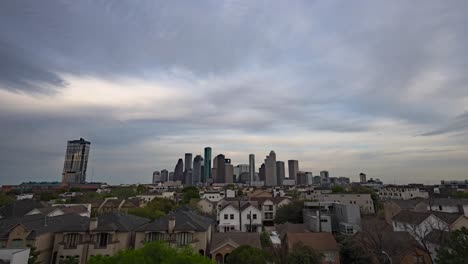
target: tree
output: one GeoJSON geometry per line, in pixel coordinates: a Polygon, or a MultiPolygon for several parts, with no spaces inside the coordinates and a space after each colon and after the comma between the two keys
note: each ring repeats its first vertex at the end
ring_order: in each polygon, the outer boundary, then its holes
{"type": "Polygon", "coordinates": [[[191,199],[198,198],[200,198],[200,196],[198,188],[193,186],[187,186],[189,187],[184,187],[182,190],[182,199],[181,203],[183,204],[187,204],[189,203],[191,199]]]}
{"type": "Polygon", "coordinates": [[[340,260],[342,263],[357,264],[365,264],[372,263],[372,259],[371,258],[367,253],[365,249],[361,247],[358,243],[354,243],[351,238],[343,237],[337,237],[337,240],[340,240],[340,260]]]}
{"type": "Polygon", "coordinates": [[[290,253],[288,254],[287,261],[288,264],[321,264],[324,257],[323,254],[320,253],[311,248],[306,246],[301,243],[299,243],[294,245],[290,253]]]}
{"type": "Polygon", "coordinates": [[[262,248],[267,249],[273,248],[272,247],[272,242],[269,235],[266,231],[263,231],[260,236],[260,240],[262,248]]]}
{"type": "Polygon", "coordinates": [[[45,201],[47,202],[51,200],[59,198],[58,197],[58,195],[56,193],[48,191],[45,191],[40,193],[40,199],[41,201],[45,201]]]}
{"type": "Polygon", "coordinates": [[[276,214],[274,222],[277,224],[281,224],[286,222],[297,223],[302,223],[303,221],[303,216],[302,212],[304,205],[304,201],[302,200],[297,200],[285,205],[284,205],[278,208],[276,214]]]}
{"type": "Polygon", "coordinates": [[[332,192],[335,193],[344,193],[345,191],[345,190],[342,186],[338,185],[332,187],[332,192]]]}
{"type": "Polygon", "coordinates": [[[169,212],[174,210],[175,206],[174,202],[168,199],[160,198],[154,198],[153,200],[148,203],[145,207],[136,208],[132,208],[128,210],[128,213],[142,217],[148,218],[153,219],[151,220],[157,219],[163,216],[169,212]]]}
{"type": "Polygon", "coordinates": [[[30,252],[28,260],[28,264],[37,264],[37,262],[36,262],[40,252],[38,252],[34,246],[30,246],[30,252]]]}
{"type": "Polygon", "coordinates": [[[4,194],[5,193],[0,193],[0,207],[8,205],[14,202],[14,199],[8,195],[4,194]]]}
{"type": "Polygon", "coordinates": [[[239,263],[248,264],[267,264],[266,259],[263,251],[261,250],[248,245],[243,245],[238,247],[229,254],[226,261],[227,264],[235,264],[239,263]]]}
{"type": "Polygon", "coordinates": [[[462,264],[467,262],[468,258],[468,228],[462,227],[461,229],[453,231],[450,236],[449,240],[438,250],[436,259],[436,263],[441,264],[462,264]]]}
{"type": "Polygon", "coordinates": [[[61,264],[79,264],[80,262],[79,263],[79,258],[72,256],[67,256],[65,259],[60,261],[61,264]]]}
{"type": "Polygon", "coordinates": [[[167,264],[171,263],[202,264],[206,264],[213,263],[208,259],[195,252],[190,247],[181,248],[171,247],[166,243],[158,241],[160,242],[153,242],[145,244],[143,248],[123,250],[112,256],[92,256],[88,262],[88,264],[131,264],[135,263],[142,264],[167,264]]]}
{"type": "Polygon", "coordinates": [[[127,199],[127,198],[136,196],[137,194],[136,190],[132,187],[116,187],[118,188],[113,188],[110,193],[110,196],[115,196],[115,197],[127,199]]]}

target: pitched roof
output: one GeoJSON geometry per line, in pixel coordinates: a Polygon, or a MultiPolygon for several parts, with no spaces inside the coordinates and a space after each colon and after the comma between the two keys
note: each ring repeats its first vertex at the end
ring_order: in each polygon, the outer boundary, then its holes
{"type": "Polygon", "coordinates": [[[273,202],[274,204],[278,204],[284,200],[289,199],[288,197],[282,197],[276,196],[278,197],[251,197],[250,200],[253,201],[257,201],[259,204],[263,205],[265,201],[269,200],[273,202]]]}
{"type": "Polygon", "coordinates": [[[55,206],[61,209],[60,210],[66,214],[75,213],[75,214],[79,214],[88,212],[88,210],[85,206],[81,205],[77,205],[73,206],[55,206]]]}
{"type": "Polygon", "coordinates": [[[296,244],[301,243],[306,246],[319,251],[338,251],[339,249],[338,244],[335,239],[331,233],[322,232],[318,233],[313,232],[299,233],[295,233],[287,232],[286,237],[289,249],[292,249],[296,244]]]}
{"type": "Polygon", "coordinates": [[[98,223],[97,227],[94,231],[115,231],[124,232],[133,231],[142,226],[150,222],[150,219],[145,218],[129,214],[124,214],[117,212],[110,213],[104,214],[98,217],[98,223]]]}
{"type": "Polygon", "coordinates": [[[453,223],[461,217],[462,217],[462,214],[460,213],[450,213],[434,211],[433,210],[432,214],[449,225],[453,223]]]}
{"type": "Polygon", "coordinates": [[[393,203],[397,204],[401,209],[406,210],[410,210],[415,209],[416,206],[421,203],[429,204],[429,202],[427,199],[419,198],[413,198],[415,199],[403,200],[389,200],[393,203]]]}
{"type": "Polygon", "coordinates": [[[214,224],[214,220],[210,218],[200,215],[192,210],[188,210],[183,208],[175,212],[169,214],[144,225],[137,229],[137,231],[168,231],[168,223],[170,218],[175,217],[175,224],[174,231],[191,231],[202,232],[207,231],[210,225],[214,224]]]}
{"type": "Polygon", "coordinates": [[[257,201],[224,201],[222,206],[220,210],[221,210],[229,206],[231,206],[237,210],[239,210],[239,203],[240,205],[241,210],[243,210],[247,208],[251,205],[257,208],[258,210],[259,206],[259,205],[257,201]]]}
{"type": "Polygon", "coordinates": [[[446,206],[455,206],[464,205],[468,205],[468,199],[464,199],[446,198],[435,198],[434,200],[433,198],[432,205],[435,206],[441,205],[446,206]]]}
{"type": "Polygon", "coordinates": [[[425,240],[434,244],[440,245],[442,243],[446,241],[450,238],[450,232],[446,231],[442,231],[437,229],[433,229],[430,233],[426,235],[425,240]]]}
{"type": "Polygon", "coordinates": [[[282,237],[288,232],[293,233],[300,233],[307,232],[307,230],[304,224],[293,224],[295,223],[286,222],[286,223],[278,225],[275,226],[281,238],[282,237]]]}
{"type": "Polygon", "coordinates": [[[26,199],[24,200],[19,200],[9,205],[0,208],[0,214],[3,218],[20,217],[25,215],[34,209],[39,208],[43,208],[44,206],[41,202],[34,200],[30,199],[26,199]]]}
{"type": "Polygon", "coordinates": [[[223,233],[213,233],[211,248],[211,252],[221,247],[226,244],[230,244],[235,247],[243,245],[248,245],[257,248],[261,249],[260,237],[260,233],[237,232],[225,232],[223,233]]]}
{"type": "Polygon", "coordinates": [[[397,222],[407,223],[412,224],[417,224],[419,225],[421,223],[431,215],[431,212],[419,212],[404,210],[402,210],[402,211],[393,217],[393,220],[397,222]]]}
{"type": "Polygon", "coordinates": [[[46,233],[62,231],[63,229],[67,229],[67,231],[85,231],[89,226],[89,218],[73,214],[69,214],[52,217],[47,217],[41,214],[36,214],[34,215],[29,215],[21,217],[0,220],[0,237],[4,237],[7,236],[11,229],[20,224],[26,228],[27,230],[31,231],[30,237],[32,237],[46,233]]]}

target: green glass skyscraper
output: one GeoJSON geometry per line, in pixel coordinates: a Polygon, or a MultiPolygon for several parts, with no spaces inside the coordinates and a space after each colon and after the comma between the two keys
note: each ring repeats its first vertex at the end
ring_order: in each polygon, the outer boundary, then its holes
{"type": "Polygon", "coordinates": [[[212,178],[211,173],[212,163],[211,165],[212,158],[211,160],[212,150],[210,147],[206,147],[204,150],[204,174],[201,180],[202,184],[203,183],[209,182],[207,181],[212,178]]]}

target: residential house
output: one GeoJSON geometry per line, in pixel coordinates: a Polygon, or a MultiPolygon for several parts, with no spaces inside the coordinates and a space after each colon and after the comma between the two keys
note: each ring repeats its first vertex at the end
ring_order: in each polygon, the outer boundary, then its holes
{"type": "Polygon", "coordinates": [[[281,197],[277,196],[279,197],[252,197],[251,196],[250,201],[256,201],[261,209],[262,213],[263,225],[266,226],[273,226],[274,224],[274,220],[276,216],[276,212],[279,207],[289,204],[292,201],[287,197],[281,197]]]}
{"type": "Polygon", "coordinates": [[[233,250],[242,245],[247,245],[251,246],[255,248],[261,249],[260,234],[258,233],[232,232],[228,232],[226,233],[214,233],[213,236],[210,253],[211,253],[211,258],[218,264],[222,264],[226,263],[226,259],[233,250]]]}
{"type": "Polygon", "coordinates": [[[340,264],[339,251],[339,246],[332,234],[323,232],[317,233],[313,232],[299,233],[292,233],[288,232],[285,236],[283,244],[285,245],[285,249],[289,251],[293,250],[295,246],[299,245],[303,245],[311,248],[324,255],[323,264],[340,264]]]}
{"type": "Polygon", "coordinates": [[[343,234],[354,234],[361,229],[361,219],[360,210],[358,206],[354,204],[346,204],[331,202],[305,202],[303,212],[303,220],[306,227],[313,232],[339,232],[343,234]]]}
{"type": "Polygon", "coordinates": [[[70,214],[61,215],[53,217],[48,217],[42,214],[37,214],[5,219],[0,220],[0,248],[17,248],[34,247],[36,252],[38,253],[37,262],[44,263],[50,263],[52,256],[52,252],[54,244],[54,233],[67,226],[69,226],[76,222],[85,221],[90,219],[78,215],[70,214]]]}
{"type": "Polygon", "coordinates": [[[140,207],[140,200],[137,198],[122,199],[114,197],[109,197],[111,198],[106,198],[99,207],[97,211],[99,215],[100,214],[114,212],[120,212],[127,213],[129,209],[137,208],[140,207]]]}
{"type": "Polygon", "coordinates": [[[169,214],[152,222],[146,224],[137,229],[135,240],[136,248],[142,247],[145,242],[158,241],[165,241],[175,246],[181,247],[182,246],[189,245],[202,255],[206,255],[209,251],[214,224],[215,222],[210,218],[202,216],[187,208],[182,208],[175,212],[169,214]]]}
{"type": "Polygon", "coordinates": [[[55,234],[53,253],[53,259],[52,264],[56,264],[63,260],[68,256],[76,258],[80,264],[85,264],[91,256],[101,255],[108,256],[113,255],[119,251],[134,248],[135,244],[135,230],[151,221],[148,219],[132,215],[114,212],[103,214],[96,218],[82,218],[79,223],[76,219],[69,224],[59,229],[55,234]]]}
{"type": "Polygon", "coordinates": [[[18,200],[14,202],[13,203],[0,208],[0,219],[21,217],[25,215],[34,209],[39,208],[45,207],[46,206],[42,203],[38,201],[29,199],[25,199],[23,200],[18,200]]]}
{"type": "Polygon", "coordinates": [[[77,214],[81,216],[88,217],[90,217],[90,206],[92,205],[88,205],[86,208],[85,205],[56,205],[52,206],[40,208],[37,208],[32,210],[25,215],[29,215],[40,214],[50,217],[52,217],[67,214],[77,214]]]}
{"type": "Polygon", "coordinates": [[[261,232],[262,222],[262,213],[256,201],[233,201],[229,202],[225,202],[220,208],[217,215],[218,223],[218,232],[230,232],[234,231],[249,232],[261,232]]]}
{"type": "Polygon", "coordinates": [[[382,200],[388,199],[401,200],[407,200],[415,198],[419,198],[428,199],[430,194],[426,191],[413,186],[386,186],[379,190],[378,195],[379,193],[379,198],[382,200]]]}
{"type": "Polygon", "coordinates": [[[371,195],[362,193],[363,194],[347,193],[332,193],[331,190],[321,190],[315,189],[313,190],[309,190],[304,193],[304,198],[311,200],[315,200],[321,202],[338,202],[344,204],[353,204],[359,206],[360,210],[362,214],[375,214],[374,204],[371,195]]]}
{"type": "Polygon", "coordinates": [[[197,202],[197,206],[200,211],[204,214],[209,215],[215,215],[216,213],[216,203],[211,201],[207,199],[202,199],[198,201],[197,202]]]}
{"type": "Polygon", "coordinates": [[[392,224],[392,218],[403,210],[406,210],[418,212],[425,212],[428,210],[429,202],[427,199],[419,198],[413,198],[415,199],[403,200],[396,200],[392,199],[385,201],[384,206],[384,213],[385,219],[388,224],[392,224]]]}

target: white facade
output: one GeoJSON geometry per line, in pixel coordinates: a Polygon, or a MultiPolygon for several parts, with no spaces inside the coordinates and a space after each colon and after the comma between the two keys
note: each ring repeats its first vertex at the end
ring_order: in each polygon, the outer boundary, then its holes
{"type": "Polygon", "coordinates": [[[21,195],[16,195],[16,200],[22,200],[29,199],[33,199],[34,194],[19,194],[21,195]]]}
{"type": "Polygon", "coordinates": [[[428,235],[431,231],[435,229],[443,231],[449,231],[449,225],[444,222],[438,218],[431,214],[425,220],[418,224],[401,222],[394,220],[392,222],[393,227],[393,231],[398,232],[398,231],[403,232],[401,231],[407,232],[418,240],[423,238],[428,235]]]}
{"type": "Polygon", "coordinates": [[[224,199],[225,195],[224,191],[208,191],[204,192],[201,192],[200,194],[200,198],[202,199],[206,199],[212,202],[217,202],[223,199],[224,199]]]}
{"type": "Polygon", "coordinates": [[[242,210],[241,215],[242,224],[241,229],[242,232],[261,232],[262,222],[262,213],[259,209],[252,205],[249,205],[248,207],[242,210]]]}
{"type": "Polygon", "coordinates": [[[30,249],[28,248],[24,248],[20,249],[0,249],[0,262],[4,263],[15,264],[24,264],[28,263],[30,253],[30,249]]]}
{"type": "Polygon", "coordinates": [[[379,190],[379,195],[380,199],[392,199],[407,200],[415,198],[422,198],[426,199],[430,198],[428,192],[420,190],[417,188],[405,186],[396,186],[392,187],[385,187],[379,190]]]}
{"type": "Polygon", "coordinates": [[[219,222],[218,227],[218,231],[221,232],[240,231],[239,211],[231,205],[226,206],[226,207],[219,211],[218,216],[219,222]]]}

